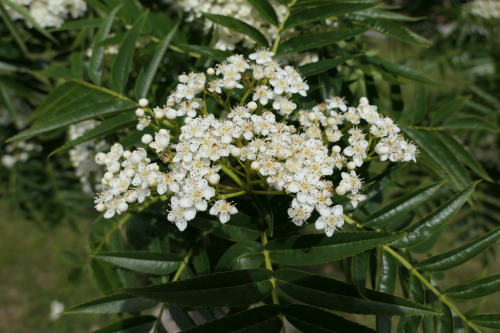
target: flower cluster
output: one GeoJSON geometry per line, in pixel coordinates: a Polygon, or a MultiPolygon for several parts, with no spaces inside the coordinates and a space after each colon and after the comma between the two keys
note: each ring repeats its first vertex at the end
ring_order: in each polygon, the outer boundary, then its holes
{"type": "Polygon", "coordinates": [[[500,19],[500,2],[495,0],[476,0],[466,4],[464,7],[466,11],[473,15],[481,17],[488,20],[500,19]]]}
{"type": "Polygon", "coordinates": [[[42,151],[42,146],[37,143],[22,141],[16,144],[11,144],[7,145],[5,149],[6,153],[1,156],[1,162],[4,167],[8,169],[12,168],[16,163],[21,162],[25,162],[29,160],[32,153],[42,151]]]}
{"type": "MultiPolygon", "coordinates": [[[[49,27],[59,27],[70,17],[74,19],[83,16],[87,9],[87,3],[83,0],[12,0],[12,2],[20,6],[25,7],[28,12],[39,25],[44,28],[49,27]]],[[[13,20],[21,19],[23,17],[16,11],[6,6],[13,20]]],[[[27,21],[26,23],[30,28],[31,26],[27,21]]]]}
{"type": "Polygon", "coordinates": [[[166,106],[145,110],[148,103],[145,99],[139,101],[140,108],[135,112],[139,117],[138,129],[160,126],[153,135],[144,133],[142,141],[158,158],[158,163],[151,163],[144,148],[125,152],[120,145],[115,145],[108,154],[98,153],[97,162],[105,165],[108,171],[102,180],[107,189],[96,199],[97,209],[106,212],[106,217],[125,211],[129,203],[143,200],[154,191],[161,195],[167,194],[171,198],[168,219],[182,231],[200,210],[218,216],[222,223],[226,223],[232,214],[238,213],[236,207],[224,198],[248,194],[282,194],[294,197],[287,213],[293,223],[300,226],[309,219],[315,210],[320,216],[315,223],[316,229],[323,229],[328,236],[343,225],[343,206],[333,204],[332,198],[336,195],[348,197],[354,207],[366,198],[362,193],[363,183],[356,169],[377,155],[380,160],[401,161],[414,161],[417,153],[415,145],[403,138],[397,125],[390,119],[377,112],[377,107],[369,104],[367,98],[361,98],[358,107],[348,107],[344,98],[332,97],[308,110],[300,109],[297,104],[301,98],[306,96],[309,86],[293,67],[281,65],[273,59],[274,54],[266,50],[258,50],[247,59],[237,54],[204,73],[183,74],[179,78],[179,84],[167,99],[166,106]],[[218,103],[222,113],[219,118],[209,111],[207,99],[218,103]],[[237,187],[220,182],[222,174],[229,176],[237,187]],[[239,91],[237,101],[232,104],[230,92],[239,91]]]}
{"type": "MultiPolygon", "coordinates": [[[[94,194],[94,184],[99,182],[102,177],[102,170],[92,157],[97,152],[106,148],[106,142],[103,140],[91,140],[75,146],[71,149],[69,151],[70,160],[82,185],[83,191],[88,194],[94,194]]],[[[99,124],[99,122],[95,120],[88,120],[69,126],[68,133],[69,140],[73,140],[78,138],[86,132],[99,124]]]]}

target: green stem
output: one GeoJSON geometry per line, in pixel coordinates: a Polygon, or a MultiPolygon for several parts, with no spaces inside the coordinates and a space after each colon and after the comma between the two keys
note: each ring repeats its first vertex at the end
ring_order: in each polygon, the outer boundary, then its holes
{"type": "Polygon", "coordinates": [[[267,195],[280,195],[287,194],[283,191],[266,191],[256,190],[252,190],[252,193],[256,194],[267,195]]]}
{"type": "Polygon", "coordinates": [[[222,164],[218,164],[221,166],[222,171],[228,175],[236,184],[242,188],[246,187],[245,186],[243,182],[238,176],[238,175],[229,168],[226,166],[222,164]]]}
{"type": "MultiPolygon", "coordinates": [[[[463,321],[467,325],[476,332],[480,333],[481,331],[474,323],[470,322],[466,316],[443,294],[425,277],[409,262],[403,257],[388,245],[383,245],[382,248],[385,251],[390,254],[413,275],[423,283],[429,290],[433,292],[440,301],[447,306],[460,317],[463,321]]],[[[344,220],[350,224],[359,228],[363,228],[363,226],[357,222],[347,215],[343,214],[344,220]]]]}
{"type": "Polygon", "coordinates": [[[225,199],[240,196],[245,194],[248,192],[245,190],[242,191],[222,194],[217,196],[216,198],[221,199],[225,199]]]}
{"type": "MultiPolygon", "coordinates": [[[[276,54],[276,53],[278,49],[281,38],[281,35],[284,30],[286,30],[284,27],[287,20],[289,16],[291,11],[289,10],[288,9],[285,15],[280,23],[279,27],[279,31],[276,39],[273,44],[272,50],[270,51],[276,54]]],[[[293,0],[293,1],[289,3],[288,8],[289,9],[295,4],[297,0],[293,0]]]]}
{"type": "MultiPolygon", "coordinates": [[[[272,292],[272,296],[273,304],[278,305],[280,305],[278,296],[276,280],[273,276],[270,281],[271,281],[273,289],[272,292]]],[[[270,258],[269,251],[265,250],[263,251],[265,262],[265,267],[273,273],[273,269],[272,264],[270,258]]],[[[260,234],[261,238],[261,242],[264,247],[268,242],[267,235],[266,231],[262,231],[260,234]]],[[[285,324],[283,324],[281,332],[285,332],[284,325],[285,324]]],[[[281,315],[279,316],[282,322],[283,322],[283,318],[281,315]]]]}

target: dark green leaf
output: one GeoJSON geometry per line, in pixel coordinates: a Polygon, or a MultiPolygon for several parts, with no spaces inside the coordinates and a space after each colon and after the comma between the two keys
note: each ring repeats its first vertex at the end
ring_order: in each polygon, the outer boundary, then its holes
{"type": "Polygon", "coordinates": [[[134,271],[151,274],[165,275],[174,272],[182,261],[180,256],[173,254],[161,252],[109,252],[96,255],[97,258],[120,267],[126,268],[134,271]]]}
{"type": "Polygon", "coordinates": [[[170,283],[138,288],[125,289],[124,292],[137,296],[171,303],[182,306],[198,307],[211,306],[243,306],[253,304],[258,302],[270,295],[272,290],[271,273],[268,269],[253,269],[225,272],[170,283]]]}
{"type": "Polygon", "coordinates": [[[460,247],[442,254],[434,256],[422,261],[415,266],[418,268],[427,271],[438,271],[450,269],[467,261],[479,254],[494,244],[500,237],[500,228],[496,228],[488,233],[469,242],[460,247]]]}
{"type": "Polygon", "coordinates": [[[15,26],[9,14],[4,7],[2,3],[0,3],[0,17],[2,17],[4,23],[7,27],[16,42],[24,55],[28,55],[28,50],[23,38],[15,26]]]}
{"type": "Polygon", "coordinates": [[[451,333],[455,332],[454,329],[454,324],[453,315],[449,307],[438,301],[437,304],[437,309],[441,311],[444,314],[436,318],[436,333],[451,333]]]}
{"type": "Polygon", "coordinates": [[[425,117],[427,113],[427,107],[426,92],[425,85],[423,84],[419,84],[416,88],[414,104],[411,124],[417,124],[422,121],[425,117]]]}
{"type": "Polygon", "coordinates": [[[103,328],[93,331],[93,333],[148,333],[153,327],[157,321],[156,317],[152,316],[139,316],[130,318],[121,320],[103,328]]]}
{"type": "Polygon", "coordinates": [[[276,26],[279,26],[279,21],[276,13],[272,5],[266,0],[247,0],[262,16],[265,19],[270,23],[276,26]]]}
{"type": "Polygon", "coordinates": [[[107,15],[94,39],[92,54],[89,61],[89,66],[88,73],[90,78],[96,85],[100,85],[101,83],[102,68],[101,67],[104,55],[105,47],[103,46],[96,46],[107,38],[113,22],[115,16],[118,11],[121,7],[121,4],[119,4],[107,15]]]}
{"type": "Polygon", "coordinates": [[[470,98],[469,96],[458,96],[453,99],[446,102],[434,111],[433,115],[430,119],[431,121],[431,125],[435,125],[447,119],[452,115],[460,110],[466,103],[470,98]]]}
{"type": "Polygon", "coordinates": [[[488,121],[482,118],[472,117],[462,117],[457,119],[449,120],[441,126],[445,128],[456,129],[479,130],[483,130],[498,133],[500,132],[500,127],[491,122],[488,121]]]}
{"type": "Polygon", "coordinates": [[[379,291],[391,294],[393,294],[395,290],[396,286],[398,271],[397,263],[392,255],[391,255],[385,251],[383,251],[381,256],[380,273],[378,288],[379,291]]]}
{"type": "Polygon", "coordinates": [[[435,131],[431,130],[403,127],[404,132],[430,157],[435,164],[446,172],[443,174],[437,173],[441,178],[449,180],[449,185],[455,190],[461,190],[467,186],[470,182],[470,178],[465,168],[459,161],[454,153],[448,149],[446,145],[441,142],[435,131]]]}
{"type": "Polygon", "coordinates": [[[233,245],[221,256],[215,270],[235,270],[249,268],[253,268],[260,267],[264,263],[263,248],[262,244],[254,241],[242,241],[244,242],[239,242],[233,245]]]}
{"type": "Polygon", "coordinates": [[[343,282],[313,274],[294,270],[279,270],[274,272],[274,276],[281,290],[296,299],[307,304],[337,311],[352,313],[383,315],[389,316],[398,315],[439,315],[438,311],[428,307],[403,298],[388,294],[367,289],[365,298],[360,297],[354,286],[343,282]]]}
{"type": "Polygon", "coordinates": [[[450,135],[441,131],[435,133],[442,143],[453,153],[457,156],[460,161],[464,163],[479,176],[488,181],[493,182],[492,178],[488,174],[479,162],[465,149],[463,145],[459,143],[450,135]]]}
{"type": "Polygon", "coordinates": [[[34,71],[30,72],[36,75],[40,75],[49,77],[54,78],[58,78],[71,79],[73,76],[71,69],[67,67],[55,65],[42,70],[36,71],[34,71]]]}
{"type": "Polygon", "coordinates": [[[406,248],[412,247],[421,243],[428,239],[434,233],[445,227],[446,223],[454,216],[457,214],[460,208],[467,200],[474,190],[477,182],[471,184],[463,190],[455,195],[433,211],[424,217],[418,222],[409,226],[409,227],[403,230],[409,234],[403,238],[392,243],[391,246],[406,248]]]}
{"type": "Polygon", "coordinates": [[[171,42],[173,37],[177,30],[177,26],[169,32],[160,42],[157,46],[155,52],[147,66],[141,70],[137,79],[135,87],[135,95],[137,100],[147,97],[148,92],[155,75],[158,69],[160,63],[167,49],[171,42]]]}
{"type": "Polygon", "coordinates": [[[124,294],[115,294],[113,295],[107,296],[90,301],[71,308],[64,312],[68,314],[79,313],[132,313],[139,312],[152,307],[159,303],[158,302],[146,299],[136,297],[124,294]]]}
{"type": "Polygon", "coordinates": [[[390,73],[395,75],[410,79],[411,80],[421,82],[428,84],[436,85],[437,83],[433,81],[418,71],[410,68],[406,66],[398,64],[392,62],[388,62],[377,57],[366,57],[367,60],[373,64],[380,66],[385,70],[390,73]]]}
{"type": "Polygon", "coordinates": [[[364,29],[354,28],[352,29],[340,29],[331,31],[308,34],[306,34],[291,38],[281,43],[276,54],[285,54],[298,52],[330,45],[340,41],[354,37],[361,34],[367,30],[364,29]]]}
{"type": "Polygon", "coordinates": [[[480,325],[481,326],[494,329],[500,329],[500,314],[492,313],[486,313],[484,314],[477,314],[470,317],[469,320],[476,324],[480,325]]]}
{"type": "Polygon", "coordinates": [[[193,226],[221,238],[230,240],[234,242],[238,242],[250,240],[254,240],[260,237],[260,233],[255,224],[250,221],[247,217],[238,214],[231,219],[231,223],[222,224],[217,220],[211,220],[198,217],[190,224],[193,226]]]}
{"type": "Polygon", "coordinates": [[[205,244],[199,243],[198,245],[194,247],[192,259],[192,262],[197,275],[205,275],[209,274],[211,269],[210,267],[210,263],[205,244]]]}
{"type": "Polygon", "coordinates": [[[321,73],[337,66],[355,57],[356,56],[344,56],[333,59],[322,60],[304,65],[299,68],[299,72],[305,77],[307,77],[321,73]]]}
{"type": "Polygon", "coordinates": [[[207,13],[203,13],[203,16],[216,23],[226,27],[229,29],[246,35],[256,42],[260,45],[266,47],[270,46],[266,38],[259,30],[248,24],[240,20],[230,17],[226,16],[207,13]]]}
{"type": "Polygon", "coordinates": [[[381,18],[369,17],[358,15],[352,15],[351,17],[360,22],[360,24],[370,28],[376,31],[404,42],[409,43],[415,44],[423,46],[430,46],[432,42],[419,35],[407,28],[398,23],[393,22],[389,20],[381,18]]]}
{"type": "Polygon", "coordinates": [[[82,18],[75,21],[68,21],[59,27],[50,29],[51,32],[55,31],[76,30],[88,28],[95,28],[100,27],[104,19],[100,18],[86,18],[82,19],[82,18]]]}
{"type": "Polygon", "coordinates": [[[132,65],[132,59],[135,51],[136,45],[148,16],[149,11],[146,11],[138,17],[133,26],[126,34],[123,42],[120,47],[111,69],[111,83],[114,90],[120,93],[124,91],[132,65]]]}
{"type": "Polygon", "coordinates": [[[278,239],[270,241],[266,246],[266,250],[268,250],[271,260],[279,264],[296,266],[320,264],[334,261],[349,257],[378,246],[389,243],[404,236],[404,233],[376,232],[335,232],[331,238],[324,235],[312,235],[294,236],[283,239],[278,239]]]}
{"type": "Polygon", "coordinates": [[[369,8],[374,6],[377,4],[374,2],[364,2],[356,3],[351,1],[349,2],[339,3],[327,5],[311,7],[311,8],[297,10],[293,11],[286,21],[285,26],[286,29],[305,24],[306,23],[320,20],[338,16],[369,8]]]}
{"type": "Polygon", "coordinates": [[[207,323],[188,330],[183,332],[190,333],[225,332],[252,333],[279,333],[282,328],[282,322],[278,316],[279,312],[279,306],[273,305],[264,305],[255,308],[240,312],[234,315],[224,317],[207,323]]]}
{"type": "Polygon", "coordinates": [[[192,45],[182,44],[178,46],[184,50],[189,52],[193,52],[202,56],[222,62],[223,61],[233,54],[232,52],[219,50],[204,46],[196,45],[192,45]]]}
{"type": "Polygon", "coordinates": [[[23,131],[9,140],[25,140],[39,134],[71,124],[109,114],[134,108],[137,105],[125,97],[115,93],[107,89],[83,82],[75,82],[65,83],[53,90],[49,96],[44,100],[35,112],[36,119],[30,128],[23,131]]]}
{"type": "Polygon", "coordinates": [[[187,312],[187,310],[183,309],[182,308],[172,304],[169,304],[168,307],[169,313],[171,317],[173,320],[181,330],[186,330],[195,326],[196,326],[195,322],[192,319],[187,312]]]}
{"type": "Polygon", "coordinates": [[[366,276],[368,271],[370,258],[370,251],[365,251],[351,258],[351,270],[350,268],[351,279],[354,285],[361,296],[364,296],[366,291],[366,276]]]}
{"type": "Polygon", "coordinates": [[[419,208],[422,204],[433,196],[441,187],[444,183],[435,183],[425,187],[412,191],[387,205],[369,216],[362,221],[363,225],[367,227],[382,227],[394,221],[394,220],[404,218],[409,213],[419,208]]]}
{"type": "Polygon", "coordinates": [[[460,284],[455,286],[448,289],[443,293],[448,296],[457,299],[469,299],[481,297],[494,293],[500,290],[500,274],[499,274],[484,278],[467,283],[460,284]]]}
{"type": "Polygon", "coordinates": [[[52,155],[64,151],[73,147],[77,145],[88,141],[105,135],[110,133],[114,133],[119,130],[125,128],[129,127],[137,122],[137,118],[133,112],[125,112],[116,116],[103,121],[95,127],[87,131],[81,136],[73,140],[67,142],[62,146],[53,151],[50,155],[52,155]]]}
{"type": "Polygon", "coordinates": [[[282,312],[290,323],[304,333],[336,333],[345,332],[368,333],[373,333],[378,332],[374,330],[354,322],[347,320],[342,317],[318,308],[305,305],[293,304],[291,305],[283,306],[282,312]]]}

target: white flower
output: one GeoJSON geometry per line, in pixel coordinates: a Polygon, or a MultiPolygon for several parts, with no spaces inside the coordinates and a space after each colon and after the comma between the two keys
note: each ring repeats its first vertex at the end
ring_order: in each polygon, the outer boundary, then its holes
{"type": "Polygon", "coordinates": [[[337,206],[332,207],[328,210],[325,211],[326,215],[320,216],[315,223],[316,229],[320,230],[324,229],[325,232],[328,237],[331,237],[335,231],[342,227],[344,223],[343,214],[343,206],[339,205],[335,205],[337,206]]]}
{"type": "Polygon", "coordinates": [[[179,198],[174,195],[171,199],[171,210],[168,214],[167,219],[172,222],[176,224],[177,228],[181,231],[185,230],[187,226],[187,222],[195,218],[196,214],[196,210],[193,208],[184,208],[179,205],[179,198]]]}
{"type": "Polygon", "coordinates": [[[235,214],[238,212],[237,208],[231,203],[225,200],[225,199],[215,201],[209,212],[210,215],[218,216],[221,223],[225,223],[229,221],[230,217],[230,215],[235,214]]]}

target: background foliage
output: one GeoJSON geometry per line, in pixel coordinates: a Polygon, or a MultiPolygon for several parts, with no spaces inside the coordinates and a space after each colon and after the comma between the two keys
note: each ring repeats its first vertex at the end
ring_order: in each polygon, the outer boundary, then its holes
{"type": "MultiPolygon", "coordinates": [[[[259,47],[276,47],[278,57],[308,51],[318,54],[318,61],[298,67],[311,86],[310,97],[321,101],[334,94],[352,100],[365,96],[399,124],[406,135],[420,146],[419,163],[384,166],[372,161],[364,176],[368,200],[346,214],[347,227],[330,238],[316,233],[311,225],[298,232],[285,216],[289,198],[275,197],[258,203],[235,199],[241,212],[227,224],[221,224],[209,215],[197,217],[182,234],[166,220],[164,204],[154,200],[113,219],[97,218],[90,233],[88,256],[74,261],[71,282],[90,272],[103,296],[68,309],[67,313],[117,314],[115,322],[95,332],[160,332],[181,330],[189,332],[274,332],[299,330],[305,332],[453,332],[462,328],[475,332],[500,328],[500,315],[480,306],[500,288],[500,275],[492,274],[493,246],[499,238],[498,125],[498,39],[495,28],[488,21],[470,15],[457,3],[430,8],[419,2],[409,2],[402,7],[370,1],[276,1],[289,8],[281,22],[275,12],[276,2],[248,1],[268,24],[276,26],[283,38],[269,40],[262,32],[232,17],[206,13],[200,19],[186,24],[186,13],[171,4],[143,1],[91,0],[86,16],[50,30],[26,27],[9,19],[5,9],[11,2],[2,3],[0,63],[0,97],[12,121],[1,134],[9,143],[35,139],[44,149],[31,155],[29,164],[16,164],[12,170],[1,169],[1,179],[10,185],[1,195],[39,223],[53,223],[86,211],[92,202],[85,203],[77,190],[78,182],[72,175],[64,152],[80,143],[98,138],[120,142],[126,147],[140,145],[141,133],[135,132],[137,100],[144,97],[161,103],[176,84],[181,72],[202,71],[233,53],[214,49],[216,30],[222,26],[247,36],[259,47]],[[479,255],[483,264],[466,283],[448,286],[446,276],[479,255]],[[90,119],[101,120],[99,125],[76,140],[66,140],[66,126],[90,119]],[[18,133],[14,120],[24,115],[30,126],[18,133]],[[215,23],[209,30],[204,29],[201,19],[215,23]],[[472,305],[466,309],[457,303],[473,299],[472,305]],[[447,34],[436,33],[446,27],[447,34]]],[[[248,53],[240,43],[234,53],[248,53]]]]}

